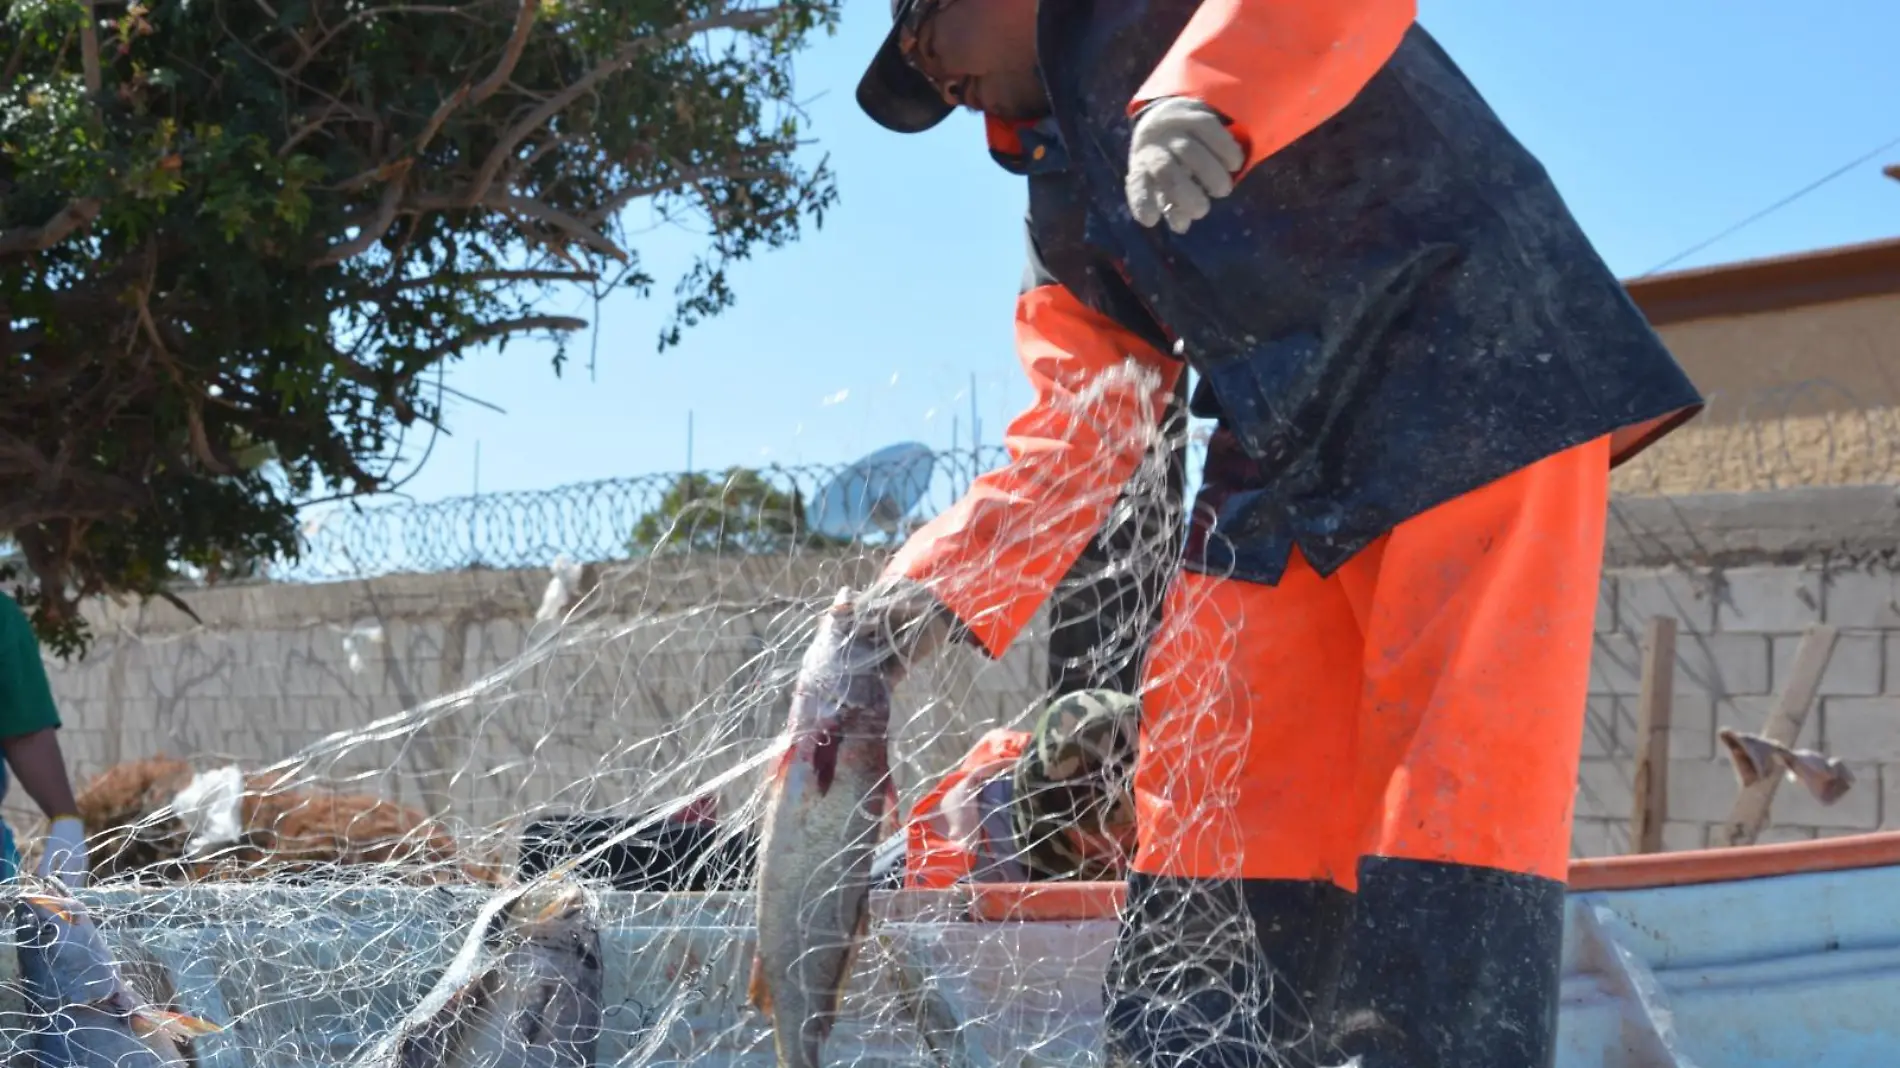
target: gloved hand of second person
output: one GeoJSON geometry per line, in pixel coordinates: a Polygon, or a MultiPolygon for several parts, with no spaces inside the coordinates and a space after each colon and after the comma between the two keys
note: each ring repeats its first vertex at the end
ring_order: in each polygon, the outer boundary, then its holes
{"type": "Polygon", "coordinates": [[[1245,152],[1218,113],[1201,102],[1186,97],[1165,97],[1144,107],[1135,119],[1125,189],[1132,216],[1142,225],[1151,227],[1165,217],[1172,232],[1180,234],[1209,212],[1213,201],[1231,193],[1235,175],[1245,164],[1245,152]]]}
{"type": "Polygon", "coordinates": [[[36,872],[40,877],[54,877],[70,889],[76,890],[84,887],[89,873],[89,859],[85,841],[85,830],[83,822],[79,816],[61,816],[53,820],[46,839],[43,844],[36,872]]]}

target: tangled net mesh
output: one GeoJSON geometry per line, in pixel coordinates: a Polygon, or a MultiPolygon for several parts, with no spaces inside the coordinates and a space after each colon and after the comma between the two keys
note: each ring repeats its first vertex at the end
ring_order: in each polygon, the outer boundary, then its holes
{"type": "MultiPolygon", "coordinates": [[[[124,763],[88,785],[86,801],[94,875],[83,899],[141,998],[220,1025],[188,1046],[195,1064],[254,1067],[415,1062],[375,1058],[443,977],[483,906],[577,853],[605,859],[564,874],[592,890],[604,961],[597,1064],[776,1063],[768,1019],[747,1004],[757,843],[771,763],[786,725],[793,681],[822,609],[842,587],[861,591],[878,575],[898,538],[753,556],[664,552],[557,576],[537,621],[468,619],[467,623],[516,628],[520,650],[480,677],[372,723],[319,738],[278,762],[235,768],[214,759],[154,758],[124,763]],[[660,854],[638,877],[649,889],[617,889],[611,866],[633,845],[660,854]]],[[[1136,372],[1083,392],[1064,415],[1077,432],[1101,435],[1134,474],[1084,495],[1048,484],[1048,500],[1107,517],[1090,555],[1070,572],[1057,599],[1117,613],[1105,646],[1050,660],[1047,613],[1001,662],[955,648],[916,665],[898,690],[889,747],[902,815],[991,728],[1026,726],[1038,689],[1125,674],[1177,552],[1181,425],[1155,410],[1170,394],[1136,372]]],[[[826,1064],[945,1064],[912,1008],[923,987],[954,1015],[960,1063],[1075,1064],[1099,1062],[1100,986],[1113,918],[1058,924],[974,923],[967,893],[876,891],[826,1064]]],[[[18,1015],[6,1024],[17,1045],[31,1023],[18,1015]]],[[[1100,483],[1106,467],[1063,476],[1100,483]]],[[[373,673],[377,651],[352,650],[373,673]]],[[[1037,523],[1068,523],[1051,509],[1037,523]]],[[[391,624],[380,644],[401,641],[391,624]]]]}
{"type": "MultiPolygon", "coordinates": [[[[386,674],[405,698],[401,713],[312,740],[279,759],[237,767],[209,756],[131,760],[90,783],[85,801],[95,877],[81,895],[140,998],[220,1025],[184,1047],[186,1062],[219,1067],[483,1063],[449,1051],[403,1058],[389,1052],[442,984],[458,979],[451,964],[484,913],[564,859],[589,860],[565,877],[588,886],[600,931],[599,1065],[776,1064],[769,1019],[748,1004],[758,834],[799,663],[822,609],[842,586],[861,590],[879,574],[900,536],[770,553],[666,553],[559,570],[533,622],[528,599],[459,613],[432,639],[396,620],[348,649],[353,671],[386,674]],[[437,641],[441,692],[405,675],[393,645],[437,641]],[[467,650],[489,639],[506,652],[478,676],[467,650]],[[644,869],[629,875],[624,847],[645,847],[644,869]]],[[[902,817],[993,727],[1024,728],[1043,694],[1133,675],[1179,558],[1188,433],[1172,395],[1135,372],[1079,394],[1060,418],[1109,444],[1097,466],[1040,485],[1039,527],[1091,526],[1101,533],[1065,575],[989,576],[994,581],[1063,579],[1038,622],[997,662],[955,646],[914,668],[897,692],[889,744],[902,817]]],[[[1118,926],[1111,910],[1022,923],[965,889],[877,892],[824,1060],[831,1065],[1102,1065],[1103,987],[1118,926]]],[[[1676,458],[1661,451],[1618,477],[1654,479],[1650,493],[1684,492],[1697,458],[1763,456],[1822,425],[1804,414],[1767,446],[1753,425],[1712,453],[1708,428],[1676,458]]],[[[1852,467],[1838,482],[1892,482],[1884,408],[1855,420],[1860,439],[1794,464],[1792,481],[1811,481],[1814,464],[1852,467]]],[[[1257,951],[1243,914],[1209,921],[1180,907],[1199,978],[1224,976],[1257,951]]],[[[1214,687],[1242,618],[1197,631],[1173,662],[1197,686],[1214,687]]],[[[36,1029],[9,980],[5,1042],[22,1048],[36,1029]]],[[[1200,769],[1214,795],[1243,772],[1237,759],[1200,769]]],[[[1234,990],[1235,1012],[1261,1013],[1268,990],[1234,990]]],[[[1311,1021],[1277,1019],[1276,1041],[1298,1041],[1311,1021]]],[[[253,751],[291,750],[263,721],[253,751]]],[[[1224,816],[1237,845],[1238,815],[1224,816]]]]}

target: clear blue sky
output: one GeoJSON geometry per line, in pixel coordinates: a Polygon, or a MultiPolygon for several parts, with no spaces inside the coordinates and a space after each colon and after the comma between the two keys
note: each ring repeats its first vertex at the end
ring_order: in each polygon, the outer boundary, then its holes
{"type": "MultiPolygon", "coordinates": [[[[822,229],[738,272],[738,306],[662,357],[653,344],[673,272],[692,245],[685,235],[658,233],[641,249],[663,282],[652,302],[621,295],[600,309],[596,373],[586,370],[588,338],[577,339],[575,364],[557,380],[540,345],[477,354],[451,370],[450,386],[506,409],[502,415],[465,402],[451,403],[450,429],[405,491],[421,501],[470,492],[479,444],[481,490],[527,489],[683,467],[688,409],[695,413],[694,466],[844,461],[897,439],[949,445],[954,414],[968,443],[971,375],[975,374],[983,437],[991,444],[1027,398],[1011,349],[1011,312],[1022,265],[1022,186],[985,157],[979,122],[964,114],[922,137],[891,136],[861,117],[850,96],[863,63],[888,25],[888,0],[848,0],[841,29],[804,54],[800,77],[819,141],[838,173],[842,201],[822,229]]],[[[1819,0],[1812,7],[1769,0],[1606,0],[1565,4],[1514,0],[1421,0],[1421,17],[1520,136],[1540,157],[1615,271],[1636,276],[1900,133],[1900,4],[1892,0],[1819,0]]],[[[1880,176],[1880,165],[1900,161],[1900,146],[1785,209],[1675,266],[1683,267],[1900,235],[1900,184],[1880,176]]]]}

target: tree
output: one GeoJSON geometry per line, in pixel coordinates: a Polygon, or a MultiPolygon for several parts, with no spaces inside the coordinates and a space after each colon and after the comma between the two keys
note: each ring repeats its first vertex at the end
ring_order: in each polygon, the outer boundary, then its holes
{"type": "Polygon", "coordinates": [[[837,547],[848,543],[816,533],[805,526],[804,496],[794,487],[789,493],[774,486],[757,470],[734,466],[718,476],[705,473],[687,473],[675,477],[656,507],[638,518],[628,548],[637,555],[665,552],[783,553],[798,548],[837,547]]]}
{"type": "Polygon", "coordinates": [[[473,348],[529,333],[561,337],[587,323],[539,307],[551,287],[653,290],[620,217],[634,203],[704,234],[704,252],[678,280],[659,350],[733,302],[727,268],[759,249],[785,245],[835,200],[825,165],[804,166],[790,60],[814,28],[834,22],[837,0],[470,0],[411,5],[382,0],[135,0],[102,18],[89,0],[6,0],[0,63],[0,533],[15,540],[37,589],[21,589],[43,637],[64,655],[84,646],[77,601],[98,592],[163,596],[180,566],[215,577],[224,561],[296,560],[302,504],[387,490],[406,437],[440,428],[443,367],[473,348]]]}

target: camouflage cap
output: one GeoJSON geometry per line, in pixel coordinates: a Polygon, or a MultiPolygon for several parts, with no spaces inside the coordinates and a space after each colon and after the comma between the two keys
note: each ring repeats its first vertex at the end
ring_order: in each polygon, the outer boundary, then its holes
{"type": "Polygon", "coordinates": [[[1093,689],[1061,695],[1044,706],[1032,730],[1037,775],[1050,784],[1092,778],[1110,766],[1126,765],[1134,755],[1139,728],[1140,704],[1137,698],[1111,690],[1093,689]]]}
{"type": "Polygon", "coordinates": [[[1027,862],[1046,877],[1091,879],[1111,876],[1077,854],[1066,831],[1081,821],[1092,830],[1104,823],[1119,823],[1133,817],[1127,778],[1136,753],[1141,707],[1137,697],[1097,688],[1062,695],[1048,702],[1038,713],[1031,731],[1031,743],[1014,769],[1015,819],[1027,862]]]}

